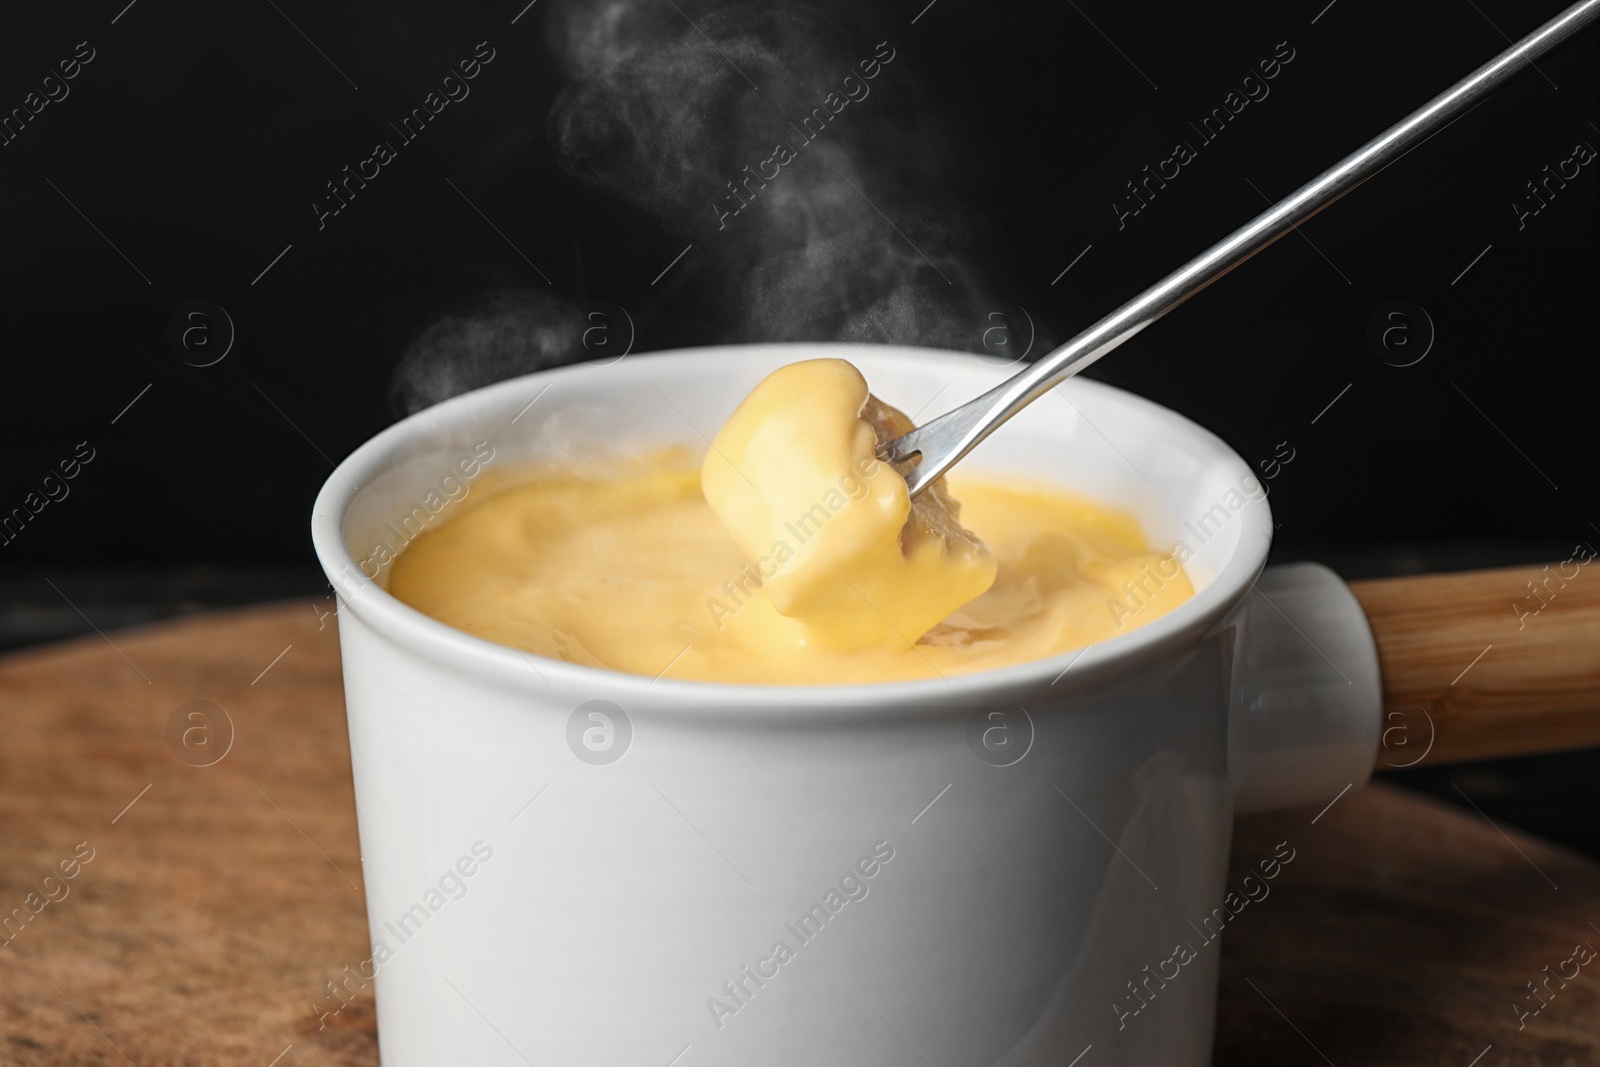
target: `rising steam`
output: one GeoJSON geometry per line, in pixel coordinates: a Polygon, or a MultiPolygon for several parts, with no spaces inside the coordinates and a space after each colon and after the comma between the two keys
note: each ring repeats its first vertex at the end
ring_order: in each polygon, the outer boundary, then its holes
{"type": "MultiPolygon", "coordinates": [[[[952,252],[974,244],[966,212],[939,197],[950,166],[939,130],[925,119],[924,94],[899,42],[875,40],[854,23],[846,6],[833,13],[797,3],[669,4],[653,0],[555,0],[547,11],[546,38],[567,80],[547,116],[547,142],[564,171],[652,218],[662,231],[695,245],[695,257],[673,277],[674,295],[721,294],[722,319],[704,342],[840,340],[979,350],[984,326],[981,294],[952,252]]],[[[403,410],[413,411],[472,387],[546,367],[595,357],[581,345],[582,317],[574,303],[531,290],[525,294],[499,293],[431,325],[407,350],[397,373],[395,395],[403,410]]],[[[640,347],[650,348],[646,320],[640,347]]]]}

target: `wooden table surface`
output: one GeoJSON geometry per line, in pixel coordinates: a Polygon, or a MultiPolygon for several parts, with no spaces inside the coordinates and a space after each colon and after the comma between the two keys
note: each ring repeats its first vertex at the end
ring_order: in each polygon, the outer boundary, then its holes
{"type": "MultiPolygon", "coordinates": [[[[327,601],[277,605],[94,637],[0,659],[0,918],[11,916],[0,950],[0,1064],[327,1067],[377,1064],[374,1008],[368,994],[320,1028],[313,1004],[345,964],[366,959],[364,906],[334,621],[327,601]],[[231,746],[213,766],[191,766],[168,746],[169,719],[190,700],[209,700],[225,709],[234,731],[231,746]]],[[[1600,947],[1600,868],[1579,857],[1476,817],[1380,785],[1346,795],[1325,812],[1298,810],[1239,820],[1230,884],[1285,839],[1298,851],[1265,899],[1239,914],[1224,938],[1216,1065],[1448,1065],[1600,1065],[1600,959],[1570,981],[1539,986],[1549,1004],[1520,1024],[1513,1004],[1539,1005],[1526,983],[1543,981],[1584,942],[1600,947]]],[[[228,731],[214,724],[215,753],[228,731]]]]}

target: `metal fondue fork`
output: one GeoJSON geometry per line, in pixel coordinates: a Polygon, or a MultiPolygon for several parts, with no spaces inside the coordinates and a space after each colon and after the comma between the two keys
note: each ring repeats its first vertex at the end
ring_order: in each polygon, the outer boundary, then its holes
{"type": "Polygon", "coordinates": [[[994,430],[1033,401],[1112,350],[1456,120],[1537,58],[1589,24],[1600,12],[1600,0],[1576,3],[1234,233],[996,388],[880,447],[880,454],[905,476],[913,497],[948,470],[994,430]]]}

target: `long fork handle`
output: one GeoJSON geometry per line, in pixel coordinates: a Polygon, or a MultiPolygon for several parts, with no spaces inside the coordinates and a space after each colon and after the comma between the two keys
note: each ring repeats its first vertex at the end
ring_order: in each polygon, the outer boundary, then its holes
{"type": "Polygon", "coordinates": [[[1576,3],[1270,209],[998,387],[884,445],[883,457],[903,473],[913,496],[945,472],[1009,418],[1066,379],[1084,369],[1456,120],[1537,58],[1589,24],[1600,12],[1600,0],[1586,0],[1576,3]]]}

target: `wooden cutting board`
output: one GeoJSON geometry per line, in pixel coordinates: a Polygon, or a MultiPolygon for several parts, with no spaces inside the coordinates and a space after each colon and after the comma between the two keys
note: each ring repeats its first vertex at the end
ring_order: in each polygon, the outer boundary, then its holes
{"type": "MultiPolygon", "coordinates": [[[[0,659],[0,918],[21,907],[30,918],[0,933],[0,1063],[18,1065],[369,1067],[378,1063],[371,993],[319,1024],[322,985],[366,957],[364,905],[334,620],[326,600],[263,607],[79,640],[0,659]],[[169,719],[189,700],[209,700],[224,709],[233,726],[231,747],[210,767],[185,764],[168,744],[169,719]]],[[[1514,1005],[1539,1006],[1527,985],[1566,965],[1576,943],[1600,944],[1600,868],[1549,844],[1381,785],[1342,796],[1326,810],[1304,809],[1239,821],[1231,885],[1285,840],[1297,851],[1266,897],[1238,914],[1223,940],[1216,1062],[1221,1067],[1263,1065],[1591,1065],[1600,1063],[1600,959],[1564,985],[1551,978],[1544,1007],[1520,1026],[1514,1005]]],[[[219,753],[226,729],[213,721],[209,737],[219,753]]],[[[180,717],[177,733],[208,724],[180,717]]]]}

